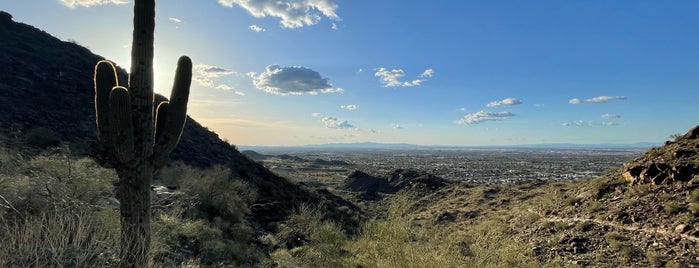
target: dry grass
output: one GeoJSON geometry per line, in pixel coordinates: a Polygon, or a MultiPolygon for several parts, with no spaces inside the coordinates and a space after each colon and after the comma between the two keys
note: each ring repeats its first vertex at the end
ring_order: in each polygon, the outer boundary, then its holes
{"type": "Polygon", "coordinates": [[[114,226],[114,220],[118,221],[118,216],[116,211],[102,213],[101,217],[96,217],[88,212],[79,211],[67,214],[48,213],[20,219],[0,219],[0,237],[3,237],[3,245],[0,249],[0,267],[106,267],[115,264],[115,257],[118,252],[118,226],[114,226]]]}

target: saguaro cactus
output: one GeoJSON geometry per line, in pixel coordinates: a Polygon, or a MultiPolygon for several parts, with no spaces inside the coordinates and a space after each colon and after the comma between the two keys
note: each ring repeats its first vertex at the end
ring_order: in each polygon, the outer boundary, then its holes
{"type": "Polygon", "coordinates": [[[159,104],[154,115],[153,72],[153,45],[155,21],[155,0],[136,0],[134,6],[134,24],[130,74],[128,87],[119,86],[115,66],[110,61],[101,61],[96,64],[94,78],[96,119],[98,134],[94,155],[96,161],[103,166],[115,169],[119,177],[119,194],[121,217],[121,247],[120,254],[122,267],[146,267],[148,263],[148,255],[150,244],[150,229],[151,199],[150,186],[153,172],[166,163],[170,153],[177,145],[186,120],[186,107],[191,82],[192,68],[191,60],[184,55],[179,59],[173,88],[169,102],[163,102],[159,104]]]}

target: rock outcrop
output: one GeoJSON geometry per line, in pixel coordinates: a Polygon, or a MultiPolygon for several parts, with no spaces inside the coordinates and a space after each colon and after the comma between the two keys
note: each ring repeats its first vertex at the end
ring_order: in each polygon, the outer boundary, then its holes
{"type": "Polygon", "coordinates": [[[452,183],[442,178],[428,173],[406,169],[398,169],[384,177],[378,177],[370,175],[360,171],[355,171],[346,178],[344,183],[344,187],[349,190],[359,192],[364,192],[369,194],[384,193],[395,193],[402,190],[412,190],[427,193],[451,184],[452,183]]]}
{"type": "Polygon", "coordinates": [[[673,141],[666,142],[663,146],[650,149],[646,154],[624,165],[622,172],[623,178],[632,184],[669,184],[680,181],[691,181],[695,176],[699,176],[699,125],[683,135],[678,137],[673,141]]]}
{"type": "Polygon", "coordinates": [[[344,187],[352,191],[374,193],[380,192],[383,193],[388,193],[393,192],[393,186],[389,184],[388,180],[370,175],[365,173],[361,171],[356,170],[346,178],[344,183],[344,187]]]}

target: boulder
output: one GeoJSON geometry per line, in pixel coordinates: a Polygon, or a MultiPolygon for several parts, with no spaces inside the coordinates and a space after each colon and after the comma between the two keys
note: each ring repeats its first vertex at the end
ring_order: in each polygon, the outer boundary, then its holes
{"type": "Polygon", "coordinates": [[[684,135],[683,136],[684,139],[698,139],[699,137],[699,126],[697,126],[695,127],[689,131],[684,135]]]}

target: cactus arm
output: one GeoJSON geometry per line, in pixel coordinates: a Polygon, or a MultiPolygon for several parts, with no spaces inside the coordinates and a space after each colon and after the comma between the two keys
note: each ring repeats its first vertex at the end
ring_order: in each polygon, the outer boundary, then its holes
{"type": "Polygon", "coordinates": [[[156,168],[160,166],[167,161],[168,156],[176,146],[182,133],[186,119],[186,112],[192,74],[192,62],[188,57],[182,56],[179,60],[169,102],[161,103],[158,108],[158,116],[156,119],[156,137],[154,151],[154,163],[156,163],[156,168]],[[164,117],[160,114],[166,114],[164,117]]]}
{"type": "Polygon", "coordinates": [[[102,166],[109,168],[114,167],[113,145],[116,138],[116,132],[114,126],[110,124],[109,99],[112,88],[118,85],[118,80],[115,67],[110,61],[102,60],[96,64],[94,72],[94,80],[95,100],[94,100],[96,116],[96,123],[98,131],[98,139],[93,148],[96,162],[102,166]]]}
{"type": "Polygon", "coordinates": [[[110,118],[110,123],[115,129],[115,138],[113,146],[115,157],[119,164],[123,164],[128,162],[134,158],[134,134],[132,120],[130,94],[126,88],[117,86],[112,89],[109,100],[110,118]]]}
{"type": "Polygon", "coordinates": [[[112,142],[114,138],[114,128],[108,123],[109,119],[109,99],[112,88],[118,86],[116,70],[111,62],[104,60],[98,62],[95,68],[94,80],[95,98],[96,123],[98,128],[98,136],[100,141],[104,144],[108,144],[112,142]]]}
{"type": "Polygon", "coordinates": [[[158,105],[156,110],[155,137],[156,145],[158,141],[162,139],[162,135],[165,131],[167,119],[167,112],[169,104],[169,101],[163,101],[158,105]]]}

